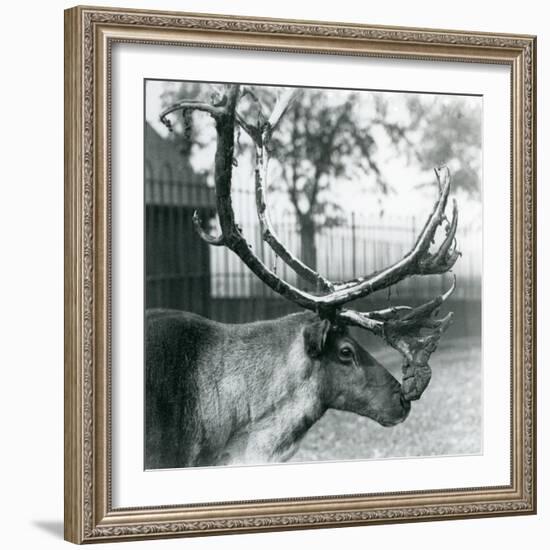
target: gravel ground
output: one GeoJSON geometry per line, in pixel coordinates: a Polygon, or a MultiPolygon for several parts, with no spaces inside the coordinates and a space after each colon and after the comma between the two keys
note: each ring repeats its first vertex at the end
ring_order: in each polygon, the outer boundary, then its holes
{"type": "MultiPolygon", "coordinates": [[[[350,413],[330,410],[311,428],[291,461],[300,462],[443,455],[476,454],[481,452],[482,423],[481,385],[482,379],[480,339],[458,338],[441,344],[430,362],[433,372],[431,382],[421,399],[413,403],[411,412],[405,423],[386,429],[370,419],[350,413]]],[[[400,380],[400,357],[392,350],[385,349],[372,353],[400,380]]]]}

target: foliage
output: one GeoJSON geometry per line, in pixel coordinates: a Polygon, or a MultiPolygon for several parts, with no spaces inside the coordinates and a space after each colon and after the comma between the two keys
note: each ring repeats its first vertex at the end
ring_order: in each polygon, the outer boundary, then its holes
{"type": "Polygon", "coordinates": [[[446,164],[452,170],[454,189],[461,189],[474,197],[478,197],[480,192],[481,154],[481,106],[456,97],[451,101],[437,97],[428,99],[419,95],[411,95],[406,102],[412,121],[409,127],[409,132],[416,132],[419,138],[414,149],[417,160],[424,170],[430,170],[435,166],[446,164]]]}

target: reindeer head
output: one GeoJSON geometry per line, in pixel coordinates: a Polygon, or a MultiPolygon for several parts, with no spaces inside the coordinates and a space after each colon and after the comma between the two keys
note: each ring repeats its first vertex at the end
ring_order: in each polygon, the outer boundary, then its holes
{"type": "Polygon", "coordinates": [[[410,402],[404,398],[400,383],[365,349],[351,335],[347,325],[333,325],[330,321],[317,318],[307,324],[304,330],[304,341],[306,352],[318,365],[320,384],[320,397],[323,408],[332,408],[352,412],[372,419],[384,426],[392,426],[405,420],[410,410],[410,402]]]}
{"type": "MultiPolygon", "coordinates": [[[[192,100],[179,102],[161,114],[161,120],[169,126],[166,115],[177,110],[198,110],[209,113],[216,122],[217,142],[214,173],[217,205],[221,234],[215,238],[204,231],[197,213],[194,217],[196,229],[204,240],[214,246],[227,246],[272,290],[303,308],[316,313],[323,344],[316,352],[324,370],[331,373],[324,386],[328,406],[348,410],[373,418],[384,425],[392,425],[404,420],[410,410],[410,401],[419,399],[430,381],[431,373],[428,361],[452,318],[452,312],[441,318],[436,317],[440,306],[454,290],[455,281],[447,292],[418,307],[399,306],[377,311],[361,312],[346,307],[350,302],[387,288],[411,276],[444,273],[450,270],[459,256],[455,239],[458,214],[456,202],[453,201],[452,220],[448,220],[445,213],[450,190],[450,173],[446,167],[435,168],[435,173],[439,186],[438,200],[411,250],[400,260],[384,269],[349,281],[331,282],[296,258],[278,238],[269,219],[265,190],[270,137],[299,91],[283,91],[269,118],[263,114],[254,125],[248,122],[238,113],[238,102],[242,94],[239,85],[227,85],[223,101],[211,104],[192,100]],[[283,280],[256,256],[235,221],[231,198],[234,136],[237,125],[251,137],[256,153],[255,185],[258,216],[263,238],[279,257],[302,278],[315,286],[316,292],[305,291],[283,280]],[[355,326],[372,332],[403,355],[403,380],[402,385],[349,335],[347,326],[355,326]],[[445,228],[445,236],[436,251],[429,252],[439,227],[445,228]]],[[[309,344],[316,341],[314,332],[309,335],[309,344]]]]}

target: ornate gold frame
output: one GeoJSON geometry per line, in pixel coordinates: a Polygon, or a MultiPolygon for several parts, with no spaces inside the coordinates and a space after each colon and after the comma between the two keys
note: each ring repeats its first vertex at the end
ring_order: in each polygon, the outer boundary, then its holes
{"type": "Polygon", "coordinates": [[[81,7],[65,11],[65,512],[65,538],[75,543],[322,527],[536,513],[535,383],[536,311],[535,280],[536,269],[535,100],[536,37],[529,36],[355,25],[349,24],[81,7]],[[406,493],[294,499],[138,509],[113,509],[110,499],[110,291],[109,114],[110,47],[116,41],[129,41],[238,48],[507,64],[511,68],[512,104],[512,266],[512,445],[510,486],[406,493]]]}

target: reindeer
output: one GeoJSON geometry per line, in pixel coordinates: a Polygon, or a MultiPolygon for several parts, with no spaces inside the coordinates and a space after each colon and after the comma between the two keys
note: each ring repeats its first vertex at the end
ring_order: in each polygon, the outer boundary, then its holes
{"type": "Polygon", "coordinates": [[[146,315],[146,434],[145,465],[147,469],[286,461],[294,454],[307,431],[330,408],[354,412],[389,427],[406,420],[413,401],[419,399],[430,381],[431,371],[428,361],[452,320],[452,312],[438,319],[438,310],[455,289],[455,280],[447,292],[417,307],[399,306],[364,313],[345,307],[352,302],[395,284],[407,277],[449,272],[459,256],[455,241],[458,213],[454,199],[451,222],[445,215],[450,189],[450,174],[446,166],[434,170],[440,187],[435,205],[412,249],[401,259],[383,270],[348,281],[331,282],[301,262],[280,242],[269,219],[265,189],[270,136],[297,93],[289,90],[280,95],[270,117],[252,126],[237,112],[238,101],[244,92],[238,85],[228,85],[218,102],[182,101],[163,112],[160,119],[170,127],[167,115],[177,110],[207,112],[216,124],[215,182],[217,211],[221,233],[213,237],[203,229],[197,211],[194,216],[195,231],[210,245],[228,247],[268,288],[306,310],[274,320],[239,325],[221,324],[187,312],[166,310],[149,310],[146,315]],[[238,125],[250,136],[255,147],[255,182],[257,209],[263,238],[283,261],[316,290],[303,290],[284,280],[266,266],[253,251],[236,222],[231,199],[231,188],[235,129],[238,125]],[[351,336],[349,327],[359,327],[380,337],[402,355],[402,384],[351,336]],[[439,227],[446,234],[435,252],[429,252],[439,227]]]}

